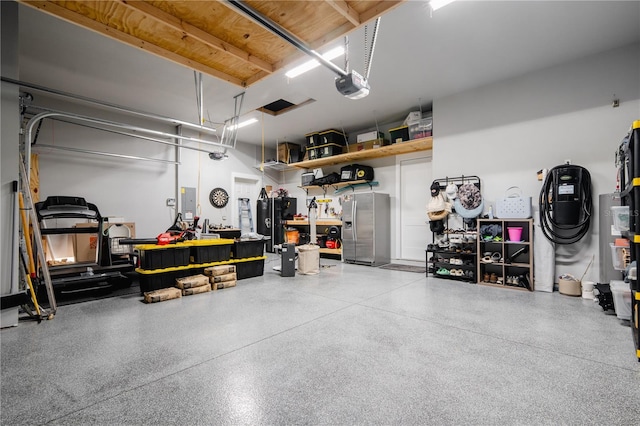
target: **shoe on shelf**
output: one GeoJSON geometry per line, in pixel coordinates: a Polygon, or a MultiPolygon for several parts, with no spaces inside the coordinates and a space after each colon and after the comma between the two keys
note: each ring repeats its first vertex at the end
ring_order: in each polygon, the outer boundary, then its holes
{"type": "Polygon", "coordinates": [[[490,278],[490,277],[489,273],[485,272],[483,276],[483,282],[489,282],[490,278]]]}
{"type": "Polygon", "coordinates": [[[444,268],[440,268],[436,273],[436,274],[441,275],[450,275],[450,271],[448,269],[444,268]]]}
{"type": "Polygon", "coordinates": [[[491,283],[496,283],[497,281],[497,275],[495,273],[491,273],[489,281],[491,283]]]}

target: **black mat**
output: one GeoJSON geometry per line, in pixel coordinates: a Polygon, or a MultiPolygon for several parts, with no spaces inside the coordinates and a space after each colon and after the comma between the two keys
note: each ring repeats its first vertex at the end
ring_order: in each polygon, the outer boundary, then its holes
{"type": "Polygon", "coordinates": [[[397,264],[387,264],[379,267],[382,269],[395,270],[399,271],[419,273],[426,273],[426,267],[418,266],[407,265],[397,264]]]}

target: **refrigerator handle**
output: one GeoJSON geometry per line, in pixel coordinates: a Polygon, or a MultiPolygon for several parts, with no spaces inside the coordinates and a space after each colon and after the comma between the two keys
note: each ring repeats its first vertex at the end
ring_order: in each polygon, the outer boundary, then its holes
{"type": "Polygon", "coordinates": [[[354,196],[354,199],[352,205],[352,226],[353,240],[357,242],[357,222],[356,218],[357,206],[357,202],[354,196]]]}

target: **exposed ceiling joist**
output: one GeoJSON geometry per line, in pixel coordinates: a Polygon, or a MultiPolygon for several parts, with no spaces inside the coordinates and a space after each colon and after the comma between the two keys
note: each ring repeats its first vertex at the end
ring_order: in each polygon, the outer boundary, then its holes
{"type": "MultiPolygon", "coordinates": [[[[242,87],[254,84],[303,56],[301,52],[288,42],[247,17],[224,1],[208,0],[110,0],[92,1],[70,0],[18,0],[24,4],[135,47],[165,58],[192,69],[242,87]]],[[[337,0],[315,1],[296,0],[286,1],[248,0],[242,2],[296,37],[312,50],[317,50],[398,6],[406,0],[337,0]]]]}
{"type": "Polygon", "coordinates": [[[274,69],[273,65],[257,57],[198,28],[180,19],[149,4],[142,1],[131,1],[121,0],[121,3],[144,14],[146,16],[170,27],[183,32],[186,37],[192,37],[202,42],[215,49],[229,53],[246,62],[251,63],[267,73],[272,73],[274,69]]]}
{"type": "Polygon", "coordinates": [[[361,22],[359,14],[348,5],[345,1],[341,0],[325,0],[330,5],[339,13],[343,16],[355,26],[359,26],[361,22]]]}

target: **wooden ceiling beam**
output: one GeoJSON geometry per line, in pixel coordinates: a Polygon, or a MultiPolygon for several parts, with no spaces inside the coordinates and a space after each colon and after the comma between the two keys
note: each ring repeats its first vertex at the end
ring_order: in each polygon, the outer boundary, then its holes
{"type": "Polygon", "coordinates": [[[147,17],[182,32],[187,36],[197,40],[216,50],[222,51],[255,66],[268,73],[273,73],[275,69],[273,65],[239,48],[216,37],[172,15],[145,2],[140,1],[120,0],[120,3],[134,10],[143,14],[147,17]]]}
{"type": "Polygon", "coordinates": [[[72,23],[86,28],[119,41],[141,49],[184,66],[204,73],[242,87],[246,87],[246,82],[240,79],[198,62],[192,60],[123,32],[65,8],[53,3],[46,1],[29,0],[21,2],[24,4],[72,23]]]}
{"type": "Polygon", "coordinates": [[[329,5],[341,15],[350,22],[357,28],[361,23],[360,17],[358,13],[352,8],[348,5],[346,1],[342,0],[325,0],[328,5],[329,5]]]}
{"type": "Polygon", "coordinates": [[[380,16],[386,13],[399,6],[408,0],[397,0],[393,1],[383,1],[364,11],[360,15],[360,19],[363,24],[380,16]]]}

